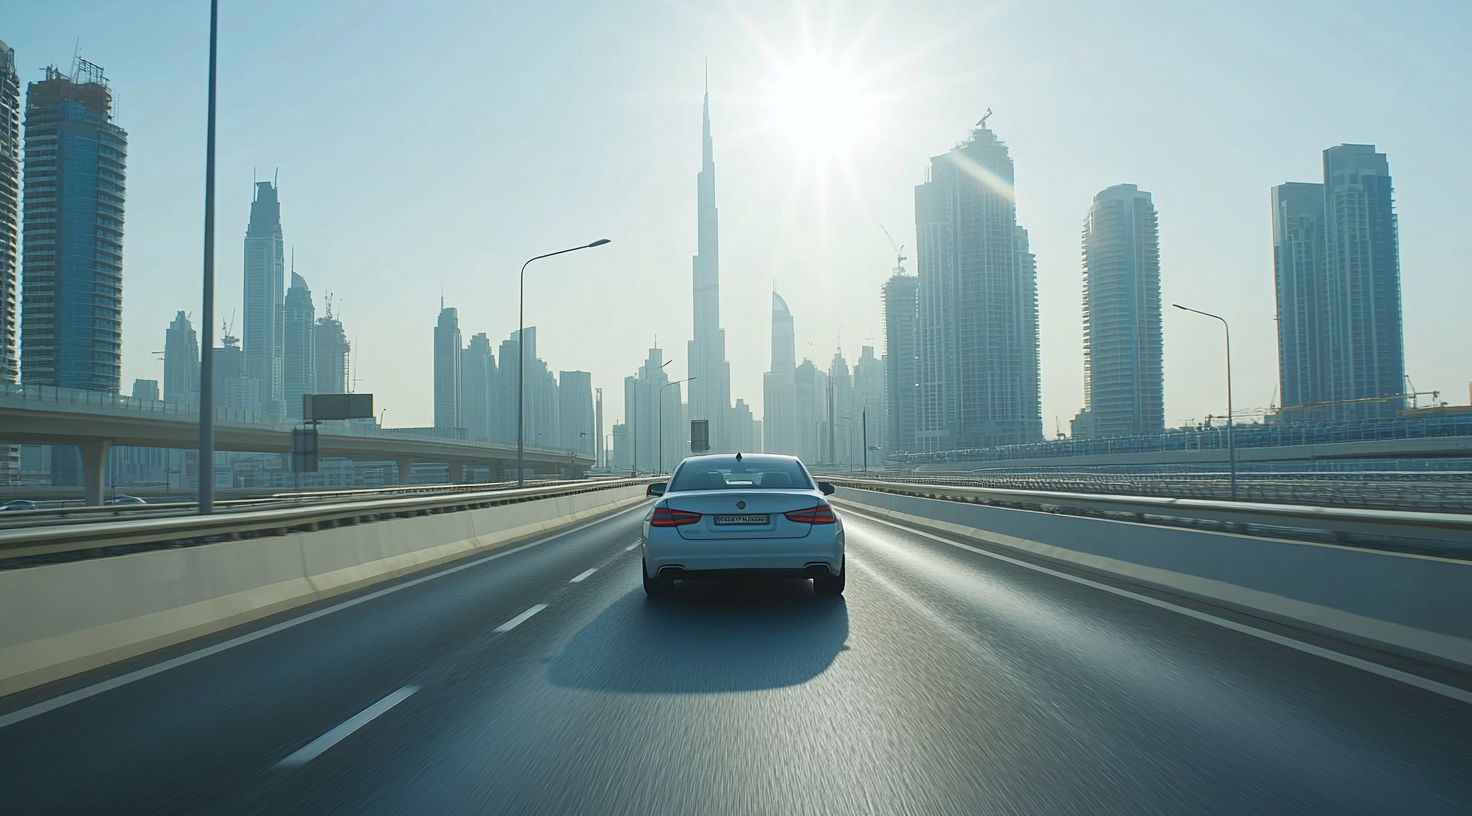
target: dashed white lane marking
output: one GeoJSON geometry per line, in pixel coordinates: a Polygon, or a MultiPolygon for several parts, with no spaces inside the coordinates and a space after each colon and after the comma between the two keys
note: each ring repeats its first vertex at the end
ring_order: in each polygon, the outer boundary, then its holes
{"type": "Polygon", "coordinates": [[[74,703],[196,661],[279,632],[420,584],[448,576],[558,539],[631,513],[644,511],[643,504],[631,507],[554,534],[401,583],[212,645],[81,688],[0,716],[0,729],[74,703]]]}
{"type": "Polygon", "coordinates": [[[285,768],[298,767],[311,761],[371,721],[389,710],[419,690],[419,686],[406,686],[394,692],[279,762],[276,767],[285,768]]]}
{"type": "Polygon", "coordinates": [[[580,583],[592,575],[597,571],[597,568],[590,568],[571,579],[568,583],[580,583]]]}
{"type": "Polygon", "coordinates": [[[631,551],[640,546],[642,542],[637,540],[632,543],[623,549],[626,552],[631,551]]]}
{"type": "Polygon", "coordinates": [[[986,550],[860,512],[855,514],[865,519],[958,548],[1035,571],[1047,574],[1133,600],[1351,667],[1465,703],[1472,704],[1472,692],[1366,660],[1192,609],[986,550]]]}
{"type": "Polygon", "coordinates": [[[546,608],[549,605],[544,603],[535,605],[527,610],[497,627],[492,631],[495,633],[506,633],[546,608]]]}

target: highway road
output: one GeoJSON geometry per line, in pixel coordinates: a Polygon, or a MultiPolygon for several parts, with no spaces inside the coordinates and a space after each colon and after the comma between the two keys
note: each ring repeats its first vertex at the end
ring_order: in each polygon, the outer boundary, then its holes
{"type": "Polygon", "coordinates": [[[845,598],[819,598],[805,581],[682,584],[672,599],[650,602],[640,589],[636,540],[643,506],[549,537],[471,559],[0,701],[0,812],[23,814],[657,814],[1470,813],[1472,797],[1472,678],[1130,586],[1026,561],[986,546],[910,530],[847,513],[849,577],[845,598]]]}

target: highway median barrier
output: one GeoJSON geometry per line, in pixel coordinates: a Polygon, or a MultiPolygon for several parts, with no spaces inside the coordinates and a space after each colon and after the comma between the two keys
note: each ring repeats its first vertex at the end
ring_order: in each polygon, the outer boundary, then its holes
{"type": "Polygon", "coordinates": [[[106,554],[109,548],[147,547],[146,551],[0,570],[0,696],[20,691],[464,557],[527,540],[644,501],[647,478],[601,482],[587,481],[531,488],[325,503],[261,511],[0,531],[0,558],[106,554]]]}

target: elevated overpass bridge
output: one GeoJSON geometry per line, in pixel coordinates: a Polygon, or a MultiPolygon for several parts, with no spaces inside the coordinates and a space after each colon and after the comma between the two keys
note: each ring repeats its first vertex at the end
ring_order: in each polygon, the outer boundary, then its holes
{"type": "Polygon", "coordinates": [[[820,597],[802,580],[677,582],[672,598],[646,599],[639,578],[647,480],[574,481],[531,488],[344,492],[200,516],[143,517],[0,532],[0,811],[23,813],[917,813],[1472,812],[1468,743],[1472,714],[1472,516],[835,479],[850,569],[844,597],[820,597]]]}
{"type": "MultiPolygon", "coordinates": [[[[0,385],[0,443],[77,446],[84,466],[84,491],[87,504],[102,503],[108,452],[118,446],[194,449],[198,443],[198,414],[192,407],[96,392],[49,387],[0,385]]],[[[365,461],[392,461],[397,465],[399,483],[406,483],[414,461],[447,464],[450,482],[457,482],[465,467],[489,467],[492,481],[514,478],[517,454],[515,444],[436,438],[347,423],[330,423],[319,428],[318,455],[365,461]]],[[[217,408],[215,428],[215,450],[264,453],[290,453],[292,424],[257,412],[217,408]]],[[[527,445],[524,460],[532,475],[578,477],[594,465],[594,457],[527,445]]]]}

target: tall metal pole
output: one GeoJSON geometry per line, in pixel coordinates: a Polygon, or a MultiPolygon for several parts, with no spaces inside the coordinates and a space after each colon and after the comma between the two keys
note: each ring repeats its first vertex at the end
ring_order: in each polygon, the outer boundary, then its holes
{"type": "Polygon", "coordinates": [[[1227,430],[1227,441],[1229,460],[1229,490],[1230,500],[1237,500],[1237,463],[1235,454],[1231,367],[1230,338],[1230,331],[1228,321],[1221,316],[1194,309],[1178,304],[1172,304],[1177,308],[1219,320],[1224,325],[1225,339],[1226,365],[1226,385],[1228,405],[1227,430]]]}
{"type": "Polygon", "coordinates": [[[216,93],[217,33],[218,0],[211,0],[208,82],[206,166],[204,232],[202,334],[199,414],[198,513],[206,516],[212,512],[213,496],[214,413],[213,370],[214,281],[216,93]]]}
{"type": "Polygon", "coordinates": [[[524,284],[526,267],[533,261],[579,250],[601,246],[610,242],[607,238],[597,240],[587,245],[574,247],[533,257],[526,261],[520,271],[519,303],[518,354],[519,359],[518,372],[517,450],[517,488],[524,487],[524,370],[525,364],[524,343],[524,284]]]}
{"type": "Polygon", "coordinates": [[[660,388],[658,396],[659,406],[659,427],[658,431],[659,441],[659,474],[664,473],[665,467],[665,461],[663,455],[663,391],[668,387],[682,383],[692,381],[698,378],[697,376],[692,376],[682,380],[667,383],[660,388]]]}
{"type": "Polygon", "coordinates": [[[867,454],[869,447],[867,443],[867,407],[865,407],[862,412],[863,435],[862,433],[864,451],[863,456],[863,473],[867,475],[867,454]]]}

